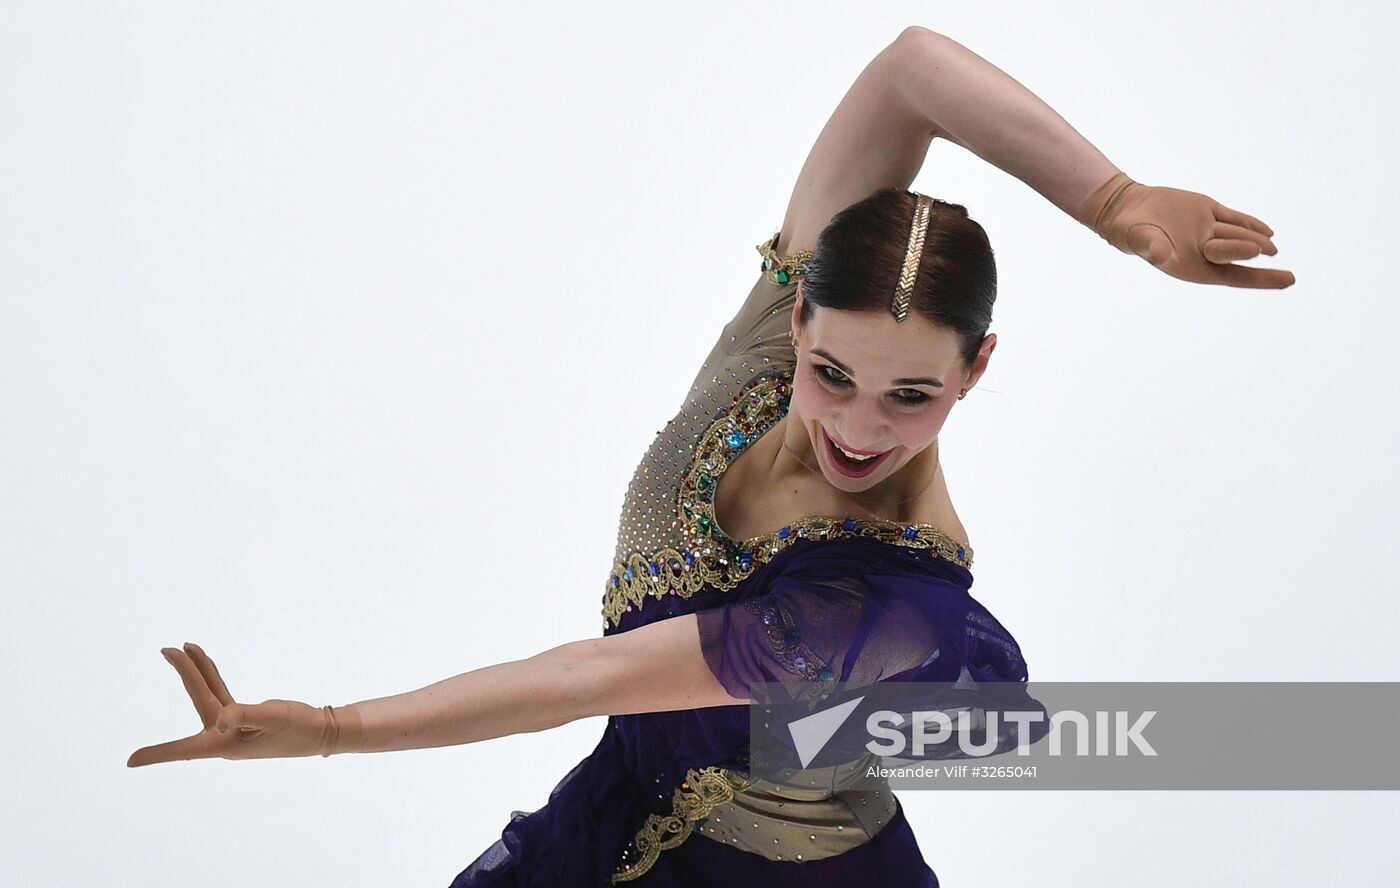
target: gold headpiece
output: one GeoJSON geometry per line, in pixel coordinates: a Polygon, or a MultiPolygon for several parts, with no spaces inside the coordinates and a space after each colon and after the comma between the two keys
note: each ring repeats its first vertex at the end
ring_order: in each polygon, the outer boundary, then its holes
{"type": "Polygon", "coordinates": [[[907,315],[912,291],[917,274],[923,250],[926,232],[931,213],[932,199],[926,195],[915,192],[916,202],[905,258],[890,309],[897,322],[902,322],[907,315]]]}

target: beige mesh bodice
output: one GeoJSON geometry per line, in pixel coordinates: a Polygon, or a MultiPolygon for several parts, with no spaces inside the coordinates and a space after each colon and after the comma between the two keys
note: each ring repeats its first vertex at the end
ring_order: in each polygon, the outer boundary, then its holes
{"type": "Polygon", "coordinates": [[[690,466],[695,442],[702,431],[714,420],[716,411],[729,403],[739,389],[757,374],[769,369],[794,367],[794,355],[789,338],[791,310],[795,299],[796,281],[785,286],[775,284],[762,274],[735,316],[726,326],[705,360],[676,416],[657,434],[634,473],[622,504],[614,561],[622,564],[631,553],[651,553],[667,547],[683,548],[686,543],[677,522],[677,497],[681,478],[690,466]]]}
{"type": "MultiPolygon", "coordinates": [[[[668,590],[664,563],[659,583],[655,569],[658,552],[684,558],[694,543],[677,511],[687,473],[695,470],[698,440],[746,384],[765,371],[780,370],[790,376],[795,360],[789,335],[797,278],[779,284],[766,272],[760,275],[735,316],[727,323],[704,362],[676,416],[659,431],[632,476],[622,506],[613,566],[604,598],[605,625],[618,623],[624,611],[668,590]]],[[[875,756],[843,767],[804,771],[803,789],[752,780],[722,768],[691,770],[687,783],[676,791],[675,811],[668,817],[652,816],[637,838],[628,867],[614,874],[614,883],[639,878],[679,831],[683,838],[692,833],[776,860],[814,860],[838,854],[871,839],[893,816],[897,804],[889,787],[862,775],[866,765],[881,761],[875,756]]],[[[698,571],[685,571],[693,585],[683,593],[694,592],[698,571]]]]}

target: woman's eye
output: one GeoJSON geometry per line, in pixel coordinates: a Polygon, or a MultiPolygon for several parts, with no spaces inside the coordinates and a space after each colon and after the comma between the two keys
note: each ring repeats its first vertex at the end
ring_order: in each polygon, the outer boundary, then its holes
{"type": "MultiPolygon", "coordinates": [[[[820,365],[816,367],[817,375],[826,382],[836,387],[847,388],[852,385],[851,381],[840,371],[828,365],[820,365]]],[[[894,394],[894,398],[902,405],[909,406],[918,406],[929,400],[930,396],[917,390],[911,389],[903,389],[894,394]]]]}

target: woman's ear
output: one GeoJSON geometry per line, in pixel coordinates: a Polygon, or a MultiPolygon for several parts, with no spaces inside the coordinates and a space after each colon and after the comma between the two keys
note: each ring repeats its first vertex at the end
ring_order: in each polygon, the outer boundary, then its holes
{"type": "Polygon", "coordinates": [[[799,279],[796,290],[796,296],[790,319],[791,327],[795,339],[796,331],[799,331],[801,326],[801,316],[804,300],[803,281],[799,279]]]}
{"type": "Polygon", "coordinates": [[[997,337],[995,333],[989,333],[984,338],[978,353],[970,369],[964,388],[969,390],[974,387],[981,376],[985,371],[991,355],[997,343],[997,337]]]}

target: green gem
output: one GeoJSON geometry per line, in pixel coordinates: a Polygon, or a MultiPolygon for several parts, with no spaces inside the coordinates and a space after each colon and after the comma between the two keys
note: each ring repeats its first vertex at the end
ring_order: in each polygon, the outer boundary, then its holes
{"type": "Polygon", "coordinates": [[[698,487],[702,490],[707,490],[712,482],[711,476],[707,473],[701,473],[698,479],[698,487]]]}
{"type": "Polygon", "coordinates": [[[781,269],[776,272],[775,276],[778,282],[785,285],[789,280],[789,275],[787,271],[781,269]]]}
{"type": "Polygon", "coordinates": [[[710,525],[709,517],[702,516],[699,520],[699,525],[701,533],[708,532],[710,525]]]}

